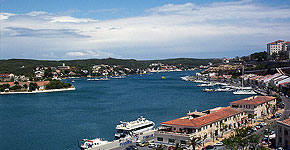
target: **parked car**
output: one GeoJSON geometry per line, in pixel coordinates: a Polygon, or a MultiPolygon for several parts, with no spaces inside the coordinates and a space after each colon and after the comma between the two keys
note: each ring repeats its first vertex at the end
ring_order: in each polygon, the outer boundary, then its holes
{"type": "Polygon", "coordinates": [[[213,145],[215,146],[223,146],[223,142],[218,142],[213,145]]]}
{"type": "Polygon", "coordinates": [[[274,150],[284,150],[284,148],[283,147],[279,147],[274,150]]]}
{"type": "Polygon", "coordinates": [[[147,146],[150,148],[155,148],[156,146],[156,144],[155,143],[151,143],[147,146]]]}
{"type": "Polygon", "coordinates": [[[148,146],[149,144],[149,142],[143,142],[139,145],[142,147],[148,146]]]}
{"type": "Polygon", "coordinates": [[[202,150],[214,150],[214,146],[210,145],[207,146],[202,148],[202,150]]]}
{"type": "Polygon", "coordinates": [[[132,146],[128,146],[125,150],[137,150],[139,149],[135,146],[131,145],[132,146]]]}
{"type": "Polygon", "coordinates": [[[136,146],[140,146],[140,145],[142,142],[143,141],[137,140],[136,142],[136,146]]]}

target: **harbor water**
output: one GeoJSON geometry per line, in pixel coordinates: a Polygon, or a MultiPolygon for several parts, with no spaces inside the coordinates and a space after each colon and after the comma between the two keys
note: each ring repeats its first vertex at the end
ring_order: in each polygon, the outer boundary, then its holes
{"type": "MultiPolygon", "coordinates": [[[[110,140],[114,139],[115,127],[121,121],[129,121],[134,120],[141,116],[153,121],[158,125],[162,122],[184,116],[189,111],[199,110],[200,111],[221,106],[228,106],[229,102],[247,97],[247,95],[234,95],[230,92],[202,92],[203,87],[197,87],[196,83],[184,81],[180,79],[181,76],[194,75],[197,71],[184,71],[180,72],[170,72],[128,76],[123,79],[111,79],[107,81],[89,81],[85,78],[74,79],[75,91],[58,92],[52,93],[30,94],[8,95],[0,95],[0,143],[1,149],[12,150],[38,150],[42,149],[49,150],[57,150],[61,149],[70,150],[78,150],[77,141],[83,138],[91,138],[100,137],[106,140],[110,140]],[[166,79],[160,79],[163,75],[166,79]]],[[[64,81],[71,82],[71,78],[64,81]]]]}

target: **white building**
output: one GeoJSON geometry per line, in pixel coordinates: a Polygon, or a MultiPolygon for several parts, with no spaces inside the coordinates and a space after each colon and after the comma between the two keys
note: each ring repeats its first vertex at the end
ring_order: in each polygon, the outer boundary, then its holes
{"type": "Polygon", "coordinates": [[[268,96],[253,96],[251,97],[250,97],[232,102],[231,101],[230,106],[233,108],[237,108],[243,110],[248,114],[251,114],[255,116],[255,118],[259,118],[266,115],[269,115],[270,112],[271,114],[270,110],[266,110],[269,109],[266,107],[274,106],[276,103],[276,97],[268,96]]]}
{"type": "Polygon", "coordinates": [[[282,147],[286,150],[290,149],[290,118],[288,119],[287,119],[283,121],[277,121],[276,136],[276,146],[278,147],[282,147]]]}
{"type": "Polygon", "coordinates": [[[290,54],[289,56],[290,50],[290,42],[288,41],[278,40],[267,44],[267,50],[268,56],[272,56],[274,52],[275,53],[284,52],[288,58],[289,60],[290,54]]]}
{"type": "Polygon", "coordinates": [[[178,143],[183,144],[188,144],[191,137],[201,137],[201,141],[208,141],[221,136],[226,132],[232,131],[232,130],[237,128],[245,124],[247,116],[242,110],[234,108],[228,107],[221,107],[209,110],[201,112],[197,112],[197,111],[189,113],[183,117],[161,123],[161,125],[158,130],[155,134],[154,138],[157,143],[166,144],[174,144],[178,143]]]}

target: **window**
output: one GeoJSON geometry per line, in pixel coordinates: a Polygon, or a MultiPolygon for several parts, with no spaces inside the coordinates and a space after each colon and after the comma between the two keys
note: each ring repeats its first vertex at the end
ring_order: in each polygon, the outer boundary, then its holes
{"type": "Polygon", "coordinates": [[[161,137],[157,137],[157,141],[163,141],[163,138],[161,137]]]}
{"type": "Polygon", "coordinates": [[[180,144],[186,144],[186,141],[184,140],[180,140],[180,144]]]}
{"type": "Polygon", "coordinates": [[[285,134],[283,135],[288,136],[288,132],[285,128],[284,133],[285,134]]]}
{"type": "Polygon", "coordinates": [[[175,143],[175,139],[168,139],[168,143],[175,143]]]}

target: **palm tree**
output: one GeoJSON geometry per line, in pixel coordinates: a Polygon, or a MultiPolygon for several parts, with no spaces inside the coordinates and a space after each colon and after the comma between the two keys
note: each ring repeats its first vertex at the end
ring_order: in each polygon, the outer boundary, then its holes
{"type": "Polygon", "coordinates": [[[179,144],[180,143],[176,143],[175,146],[174,150],[183,150],[182,146],[181,148],[179,144]]]}
{"type": "Polygon", "coordinates": [[[159,145],[155,148],[153,149],[156,150],[166,150],[167,147],[164,145],[161,144],[159,145]]]}
{"type": "Polygon", "coordinates": [[[192,146],[192,149],[195,150],[196,145],[197,146],[201,146],[200,145],[198,142],[202,139],[199,137],[192,137],[190,140],[190,145],[188,146],[192,146]]]}

